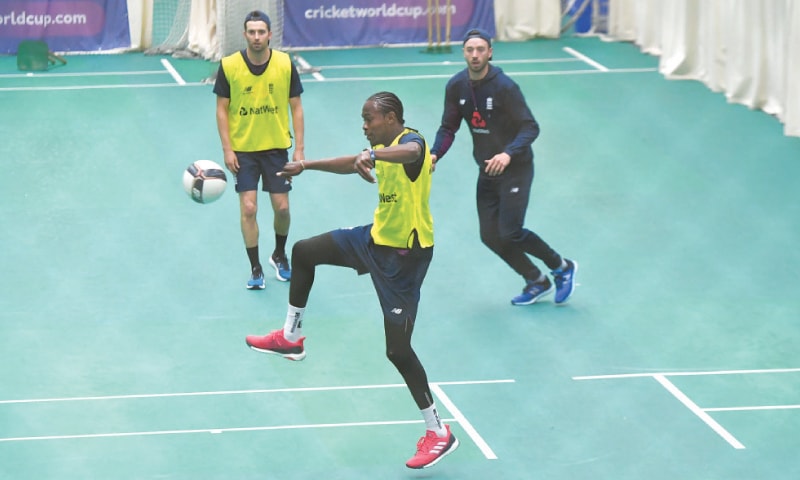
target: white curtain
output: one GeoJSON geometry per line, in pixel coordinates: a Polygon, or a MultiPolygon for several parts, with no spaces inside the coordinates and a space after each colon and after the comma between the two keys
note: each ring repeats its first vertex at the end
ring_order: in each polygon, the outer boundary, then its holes
{"type": "Polygon", "coordinates": [[[661,17],[653,14],[659,11],[663,0],[609,0],[609,17],[608,22],[609,36],[618,40],[635,42],[646,54],[661,55],[661,17]]]}
{"type": "Polygon", "coordinates": [[[216,0],[193,0],[191,4],[190,19],[188,31],[188,49],[208,59],[214,58],[218,53],[220,49],[219,40],[217,34],[217,15],[216,0]]]}
{"type": "Polygon", "coordinates": [[[713,90],[723,92],[729,101],[743,104],[774,115],[783,122],[785,135],[800,136],[800,0],[610,0],[609,34],[612,38],[634,42],[645,52],[660,56],[659,71],[669,78],[683,78],[700,80],[713,90]]]}
{"type": "Polygon", "coordinates": [[[788,135],[800,137],[800,2],[791,0],[788,12],[788,32],[786,50],[787,65],[783,82],[786,86],[785,96],[786,100],[785,112],[782,118],[785,125],[784,132],[788,135]]]}
{"type": "Polygon", "coordinates": [[[556,38],[560,35],[561,21],[561,0],[495,0],[494,5],[497,40],[506,41],[522,41],[538,37],[556,38]]]}

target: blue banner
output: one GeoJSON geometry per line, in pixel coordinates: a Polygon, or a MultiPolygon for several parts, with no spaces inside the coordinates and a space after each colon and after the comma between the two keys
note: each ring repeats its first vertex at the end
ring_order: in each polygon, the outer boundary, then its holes
{"type": "Polygon", "coordinates": [[[0,5],[0,54],[15,54],[20,42],[26,40],[39,40],[47,42],[51,51],[65,52],[74,51],[98,51],[130,47],[130,36],[127,7],[127,0],[1,0],[0,5]]]}
{"type": "Polygon", "coordinates": [[[482,28],[495,37],[494,0],[438,0],[434,1],[420,0],[398,0],[391,2],[378,2],[374,0],[342,0],[338,2],[322,0],[292,0],[284,2],[285,13],[284,18],[283,44],[285,48],[297,47],[325,47],[374,46],[388,44],[424,44],[428,42],[429,5],[432,13],[433,40],[436,44],[436,17],[438,12],[439,30],[443,44],[445,39],[446,12],[450,12],[451,40],[459,43],[470,28],[482,28]]]}

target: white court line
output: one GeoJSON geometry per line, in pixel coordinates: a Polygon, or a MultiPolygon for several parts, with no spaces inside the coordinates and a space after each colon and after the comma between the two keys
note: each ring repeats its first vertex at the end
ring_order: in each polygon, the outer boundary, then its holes
{"type": "Polygon", "coordinates": [[[32,72],[21,74],[0,74],[0,79],[7,78],[49,78],[49,79],[65,77],[86,77],[109,76],[125,76],[148,75],[163,75],[166,73],[162,70],[155,70],[153,71],[124,71],[102,72],[69,72],[61,73],[57,72],[49,73],[36,73],[32,72]]]}
{"type": "Polygon", "coordinates": [[[800,373],[800,368],[783,368],[781,369],[765,369],[733,370],[682,372],[643,373],[587,376],[574,376],[572,380],[595,380],[652,377],[732,446],[736,449],[745,449],[744,445],[740,442],[717,422],[709,416],[707,412],[746,411],[788,409],[800,409],[800,405],[761,406],[745,407],[735,407],[701,408],[665,377],[672,376],[693,376],[726,375],[768,374],[791,373],[800,373]]]}
{"type": "Polygon", "coordinates": [[[494,460],[498,458],[489,446],[463,414],[455,405],[437,384],[431,384],[430,387],[432,391],[442,403],[454,416],[455,421],[463,428],[482,452],[487,459],[494,460]]]}
{"type": "MultiPolygon", "coordinates": [[[[442,61],[438,62],[417,62],[403,63],[381,64],[361,64],[339,65],[323,65],[318,68],[325,70],[360,69],[375,68],[395,68],[418,67],[434,67],[451,66],[455,65],[462,66],[462,61],[442,61]]],[[[524,64],[547,63],[556,63],[577,62],[582,60],[574,58],[555,58],[553,59],[529,59],[492,61],[494,65],[507,64],[524,64]]]]}
{"type": "Polygon", "coordinates": [[[656,375],[667,376],[693,376],[716,375],[731,375],[754,374],[787,373],[796,373],[800,372],[800,368],[783,368],[781,369],[762,369],[740,370],[701,371],[656,372],[646,373],[615,374],[607,375],[581,376],[571,377],[575,380],[593,380],[608,379],[625,378],[652,377],[656,375]]]}
{"type": "Polygon", "coordinates": [[[128,84],[106,85],[65,86],[33,87],[0,87],[0,92],[25,91],[32,91],[87,90],[110,89],[150,88],[176,87],[191,86],[202,86],[207,87],[207,84],[200,82],[195,82],[182,85],[175,83],[141,84],[128,84]]]}
{"type": "Polygon", "coordinates": [[[618,69],[594,70],[567,70],[548,72],[506,72],[507,75],[512,76],[537,76],[560,75],[565,75],[574,74],[579,75],[590,74],[613,73],[642,73],[657,72],[658,68],[620,68],[618,69]]]}
{"type": "Polygon", "coordinates": [[[781,410],[800,409],[800,405],[774,405],[772,406],[753,406],[731,407],[725,407],[703,408],[704,411],[709,412],[718,412],[741,411],[760,411],[781,410]]]}
{"type": "MultiPolygon", "coordinates": [[[[406,388],[406,384],[384,384],[379,385],[334,386],[328,387],[303,387],[268,389],[233,390],[221,391],[210,391],[146,394],[137,394],[102,396],[68,397],[7,400],[0,400],[0,404],[24,404],[81,401],[97,401],[154,398],[161,398],[205,396],[282,393],[309,392],[354,390],[371,389],[406,388]]],[[[459,381],[445,382],[436,382],[435,385],[475,385],[505,383],[515,383],[514,379],[496,380],[459,381]]]]}
{"type": "MultiPolygon", "coordinates": [[[[505,72],[509,77],[524,76],[544,76],[567,75],[601,74],[606,73],[639,73],[656,72],[658,68],[632,68],[624,69],[609,69],[604,71],[596,70],[566,70],[552,71],[530,72],[505,72]]],[[[449,79],[453,74],[433,74],[431,75],[409,75],[387,76],[374,77],[370,76],[358,77],[326,78],[324,82],[347,82],[370,81],[405,80],[449,79]]]]}
{"type": "Polygon", "coordinates": [[[161,63],[179,85],[186,85],[185,81],[173,66],[167,59],[161,59],[161,63]]]}
{"type": "MultiPolygon", "coordinates": [[[[361,422],[292,425],[225,428],[215,428],[151,431],[57,435],[0,438],[0,442],[11,442],[102,438],[207,433],[218,434],[228,432],[259,431],[322,428],[334,428],[388,425],[399,425],[425,423],[422,419],[401,421],[361,422]]],[[[332,387],[313,387],[199,392],[166,394],[149,394],[87,397],[73,397],[0,401],[0,404],[25,404],[49,402],[115,400],[133,399],[217,395],[228,395],[289,392],[309,392],[343,390],[400,388],[406,388],[406,384],[385,384],[383,385],[367,385],[332,387]]],[[[513,379],[498,380],[438,382],[430,384],[431,389],[442,404],[455,416],[451,419],[444,419],[443,421],[458,423],[476,444],[487,459],[497,459],[496,455],[464,415],[443,391],[440,385],[471,385],[509,383],[515,383],[513,379]]]]}
{"type": "Polygon", "coordinates": [[[605,72],[609,70],[608,68],[598,62],[597,62],[585,55],[569,47],[563,47],[563,50],[599,70],[605,72]]]}
{"type": "MultiPolygon", "coordinates": [[[[81,86],[17,87],[0,87],[0,92],[29,91],[87,90],[102,89],[147,88],[179,87],[181,86],[208,87],[204,82],[187,82],[184,86],[175,83],[141,84],[93,85],[81,86]]],[[[534,76],[577,75],[609,73],[621,73],[619,74],[657,72],[657,68],[622,68],[620,69],[610,69],[606,71],[594,70],[568,70],[541,72],[505,72],[509,77],[534,76]]],[[[362,77],[331,78],[323,77],[323,80],[312,79],[304,80],[304,82],[365,82],[400,80],[418,80],[447,79],[451,78],[452,74],[439,74],[437,75],[407,75],[372,77],[368,76],[362,77]]]]}
{"type": "MultiPolygon", "coordinates": [[[[294,56],[295,61],[299,64],[301,68],[306,69],[312,68],[312,66],[304,59],[298,55],[294,56]]],[[[325,78],[321,73],[317,72],[313,72],[312,75],[315,79],[320,80],[324,80],[325,78]]]]}
{"type": "Polygon", "coordinates": [[[236,432],[282,430],[312,429],[317,428],[336,428],[415,424],[424,423],[423,419],[404,421],[362,422],[292,425],[247,427],[194,429],[178,430],[145,431],[131,432],[107,433],[39,436],[0,438],[0,442],[11,442],[57,440],[88,439],[97,438],[115,438],[141,436],[151,436],[207,433],[216,434],[236,432]]]}
{"type": "Polygon", "coordinates": [[[736,449],[745,449],[744,445],[742,444],[722,426],[712,418],[702,409],[690,399],[679,389],[662,375],[655,375],[654,378],[657,381],[699,418],[736,449]]]}

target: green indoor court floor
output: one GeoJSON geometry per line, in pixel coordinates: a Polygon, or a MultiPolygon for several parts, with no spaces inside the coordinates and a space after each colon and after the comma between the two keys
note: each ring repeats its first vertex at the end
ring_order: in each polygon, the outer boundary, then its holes
{"type": "MultiPolygon", "coordinates": [[[[369,279],[344,269],[320,266],[305,318],[307,360],[296,364],[249,351],[243,337],[282,326],[289,285],[270,278],[264,291],[246,291],[248,265],[240,235],[237,200],[232,185],[216,204],[195,205],[181,188],[182,170],[195,159],[221,160],[212,86],[202,82],[217,70],[212,62],[138,54],[70,56],[66,66],[30,76],[16,71],[15,57],[0,59],[0,479],[542,479],[551,480],[794,479],[800,477],[800,294],[800,193],[800,138],[785,137],[778,119],[733,103],[696,81],[669,81],[657,72],[657,58],[642,54],[634,45],[585,37],[495,44],[494,60],[520,84],[543,131],[535,145],[537,173],[526,223],[563,254],[578,261],[577,290],[567,306],[555,307],[551,299],[523,308],[509,305],[523,282],[479,242],[474,201],[476,171],[465,127],[435,172],[432,199],[437,250],[424,287],[413,344],[426,367],[440,411],[462,443],[459,449],[430,470],[412,471],[404,466],[424,428],[414,403],[384,353],[381,313],[369,279]]],[[[459,52],[427,54],[416,48],[298,51],[299,60],[321,71],[303,75],[307,158],[354,154],[367,146],[361,131],[360,107],[369,94],[390,89],[404,101],[406,122],[433,141],[441,113],[445,82],[464,65],[459,52]]],[[[375,206],[375,187],[357,177],[310,172],[294,180],[290,242],[336,228],[369,223],[375,206]]],[[[273,247],[268,199],[261,194],[261,252],[273,247]]]]}

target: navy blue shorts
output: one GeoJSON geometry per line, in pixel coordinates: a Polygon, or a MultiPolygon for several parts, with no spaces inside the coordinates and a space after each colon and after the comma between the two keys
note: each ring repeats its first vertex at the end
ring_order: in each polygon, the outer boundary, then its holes
{"type": "Polygon", "coordinates": [[[239,164],[239,171],[235,176],[236,180],[235,189],[237,193],[258,190],[259,179],[262,182],[262,191],[273,193],[288,193],[291,189],[291,183],[285,178],[276,175],[288,161],[288,150],[280,149],[275,149],[266,151],[250,152],[236,152],[239,164]]]}
{"type": "Polygon", "coordinates": [[[370,232],[372,224],[348,229],[339,229],[331,232],[334,240],[347,260],[347,266],[356,270],[359,275],[369,273],[380,302],[385,318],[394,323],[401,323],[408,319],[415,320],[417,313],[421,286],[425,277],[433,255],[433,247],[426,248],[400,249],[374,244],[370,232]]]}

